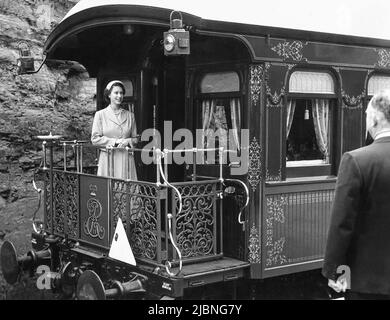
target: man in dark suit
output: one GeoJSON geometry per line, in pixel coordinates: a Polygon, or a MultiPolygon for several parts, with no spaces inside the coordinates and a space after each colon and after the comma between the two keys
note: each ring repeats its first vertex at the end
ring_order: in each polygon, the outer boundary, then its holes
{"type": "Polygon", "coordinates": [[[382,91],[371,99],[366,111],[366,126],[374,140],[373,144],[345,153],[342,158],[339,169],[334,200],[332,210],[332,216],[328,236],[324,263],[322,274],[328,279],[328,285],[337,292],[346,291],[347,287],[351,289],[346,295],[346,299],[390,299],[390,91],[382,91]],[[337,268],[347,270],[348,276],[338,274],[337,268]],[[349,277],[350,283],[345,282],[349,277]]]}

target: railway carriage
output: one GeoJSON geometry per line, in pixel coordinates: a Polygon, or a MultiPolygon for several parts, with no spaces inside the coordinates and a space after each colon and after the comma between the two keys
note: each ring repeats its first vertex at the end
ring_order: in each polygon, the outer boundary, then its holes
{"type": "Polygon", "coordinates": [[[1,251],[2,270],[7,282],[14,283],[23,269],[33,271],[43,263],[59,275],[52,283],[53,288],[81,299],[128,297],[139,294],[157,298],[183,298],[189,289],[217,283],[235,284],[240,278],[252,281],[321,268],[322,264],[339,161],[343,153],[366,144],[365,109],[369,98],[377,91],[390,85],[390,40],[306,31],[206,19],[183,10],[178,12],[166,7],[138,4],[133,1],[96,1],[82,0],[75,5],[49,36],[44,47],[46,64],[61,60],[78,61],[97,82],[96,110],[104,109],[103,88],[113,79],[120,79],[127,86],[124,107],[134,111],[139,132],[153,132],[149,137],[160,143],[155,145],[145,138],[136,148],[126,150],[135,154],[139,181],[113,178],[109,170],[106,176],[96,176],[96,165],[87,162],[85,151],[94,147],[85,141],[70,141],[54,135],[42,136],[44,167],[40,170],[44,185],[44,221],[39,227],[35,221],[32,236],[33,250],[19,259],[12,244],[5,241],[1,251]],[[109,255],[110,249],[116,240],[119,217],[123,225],[136,262],[131,264],[109,255]],[[54,152],[64,152],[63,166],[59,167],[52,162],[54,152]],[[74,150],[74,162],[67,159],[68,150],[74,150]],[[184,144],[185,133],[189,133],[193,140],[184,144]],[[221,129],[220,135],[212,135],[215,129],[221,129]]]}

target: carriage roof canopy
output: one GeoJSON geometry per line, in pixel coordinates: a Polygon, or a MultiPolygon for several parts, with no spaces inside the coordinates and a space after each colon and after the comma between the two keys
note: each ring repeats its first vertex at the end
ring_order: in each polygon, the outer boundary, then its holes
{"type": "Polygon", "coordinates": [[[372,0],[368,2],[363,1],[343,0],[314,1],[308,0],[287,1],[283,0],[264,1],[242,0],[238,2],[230,1],[213,1],[199,0],[195,1],[179,0],[81,0],[69,11],[64,20],[77,13],[87,9],[111,5],[138,5],[165,8],[173,10],[177,10],[209,20],[214,20],[247,24],[268,26],[338,34],[390,40],[390,21],[385,13],[390,11],[390,2],[381,0],[372,0]]]}
{"type": "Polygon", "coordinates": [[[247,0],[243,0],[238,3],[230,1],[224,2],[220,1],[216,2],[200,0],[195,1],[163,0],[81,0],[73,7],[59,24],[50,34],[44,46],[44,51],[49,59],[71,60],[78,59],[82,52],[82,42],[76,36],[86,30],[91,30],[95,27],[125,24],[135,24],[144,25],[151,29],[162,31],[169,30],[170,24],[169,18],[172,10],[179,10],[183,15],[183,21],[185,25],[192,27],[193,32],[227,36],[237,39],[253,52],[253,44],[249,44],[243,37],[264,37],[278,39],[287,39],[362,46],[383,47],[390,47],[390,19],[384,19],[376,12],[387,12],[390,2],[378,2],[374,0],[370,1],[370,6],[376,6],[375,12],[371,10],[364,10],[368,5],[359,1],[351,3],[350,8],[336,4],[343,0],[330,0],[319,3],[306,0],[298,0],[293,2],[295,7],[291,7],[291,2],[279,0],[255,2],[247,0]]]}

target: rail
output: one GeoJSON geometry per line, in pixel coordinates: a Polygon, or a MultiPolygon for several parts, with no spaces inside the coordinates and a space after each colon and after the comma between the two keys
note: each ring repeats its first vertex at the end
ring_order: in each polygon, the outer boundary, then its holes
{"type": "Polygon", "coordinates": [[[246,221],[241,219],[242,214],[247,206],[248,206],[250,198],[249,195],[249,190],[245,183],[244,184],[241,180],[235,179],[225,179],[225,181],[229,182],[233,182],[241,185],[243,188],[245,192],[246,197],[246,201],[243,207],[241,208],[237,219],[239,224],[241,224],[244,228],[245,222],[246,221]]]}
{"type": "MultiPolygon", "coordinates": [[[[157,266],[165,267],[166,274],[176,276],[181,272],[184,263],[213,260],[223,256],[222,237],[222,203],[224,182],[239,184],[245,191],[247,199],[238,216],[238,222],[244,226],[246,220],[241,217],[249,201],[249,192],[244,182],[234,179],[223,179],[223,162],[219,161],[219,175],[198,180],[196,170],[198,152],[218,152],[221,160],[224,153],[233,151],[220,148],[162,149],[156,148],[103,147],[92,145],[87,141],[53,139],[42,140],[43,162],[43,170],[45,174],[45,220],[43,229],[54,236],[67,238],[74,241],[107,249],[115,227],[117,217],[125,216],[129,220],[124,224],[135,257],[140,261],[157,266]],[[138,152],[150,153],[157,172],[154,181],[131,180],[128,176],[123,179],[114,177],[115,165],[113,158],[117,150],[125,151],[127,161],[138,152]],[[169,155],[175,153],[192,153],[194,170],[191,181],[170,183],[168,173],[169,155]],[[110,212],[107,218],[100,217],[104,210],[95,218],[100,219],[99,223],[108,218],[105,235],[98,235],[85,234],[84,225],[91,213],[86,201],[99,202],[110,212]],[[89,156],[87,148],[107,152],[108,168],[106,176],[109,180],[102,179],[94,174],[89,174],[87,160],[89,156]],[[63,162],[56,156],[59,166],[54,164],[53,150],[63,153],[63,162]],[[102,194],[96,195],[96,185],[102,194]],[[191,221],[185,220],[192,215],[191,221]],[[186,200],[186,208],[182,207],[186,200]],[[143,230],[148,231],[146,236],[143,230]],[[221,228],[218,233],[217,228],[221,228]]],[[[40,232],[38,225],[33,229],[40,232]]],[[[91,159],[96,159],[96,154],[91,159]]]]}

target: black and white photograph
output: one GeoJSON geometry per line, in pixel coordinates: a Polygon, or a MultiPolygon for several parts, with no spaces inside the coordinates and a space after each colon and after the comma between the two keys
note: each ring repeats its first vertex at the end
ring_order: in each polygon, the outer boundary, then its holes
{"type": "Polygon", "coordinates": [[[255,308],[254,301],[277,300],[390,300],[390,2],[383,0],[274,1],[134,0],[0,0],[0,300],[132,300],[139,304],[143,318],[243,317],[255,308]]]}

